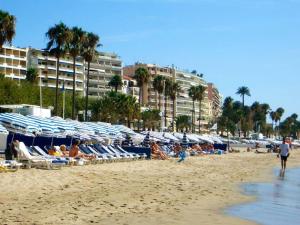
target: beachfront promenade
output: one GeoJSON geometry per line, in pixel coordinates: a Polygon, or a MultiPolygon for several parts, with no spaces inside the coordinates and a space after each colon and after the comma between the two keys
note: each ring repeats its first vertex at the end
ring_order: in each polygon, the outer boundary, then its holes
{"type": "MultiPolygon", "coordinates": [[[[275,154],[255,154],[253,151],[220,155],[212,155],[193,157],[188,158],[183,164],[179,164],[173,159],[165,161],[157,160],[138,161],[119,163],[95,165],[89,165],[81,167],[68,167],[61,170],[20,170],[16,173],[1,173],[0,198],[1,210],[0,214],[1,224],[112,224],[219,224],[253,224],[242,220],[223,215],[222,211],[226,206],[243,201],[251,200],[251,197],[240,194],[238,184],[246,182],[271,180],[272,168],[280,164],[275,154]]],[[[294,150],[289,160],[289,166],[299,164],[299,152],[294,150]]]]}

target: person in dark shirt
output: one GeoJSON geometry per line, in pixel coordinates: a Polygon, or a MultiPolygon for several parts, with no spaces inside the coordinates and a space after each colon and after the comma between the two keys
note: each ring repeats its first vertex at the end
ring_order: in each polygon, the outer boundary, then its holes
{"type": "Polygon", "coordinates": [[[19,141],[18,140],[14,140],[8,147],[7,149],[6,147],[5,154],[5,159],[8,160],[12,160],[17,159],[18,155],[18,153],[17,149],[16,149],[19,143],[19,141]]]}

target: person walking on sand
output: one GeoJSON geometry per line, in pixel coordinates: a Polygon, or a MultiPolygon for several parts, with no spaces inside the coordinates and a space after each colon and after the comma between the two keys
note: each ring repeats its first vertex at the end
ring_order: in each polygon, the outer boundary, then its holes
{"type": "Polygon", "coordinates": [[[286,165],[287,159],[289,156],[290,147],[288,143],[288,138],[285,138],[284,137],[283,142],[279,147],[280,150],[278,156],[278,158],[280,154],[281,162],[281,166],[282,172],[284,172],[286,168],[286,165]]]}

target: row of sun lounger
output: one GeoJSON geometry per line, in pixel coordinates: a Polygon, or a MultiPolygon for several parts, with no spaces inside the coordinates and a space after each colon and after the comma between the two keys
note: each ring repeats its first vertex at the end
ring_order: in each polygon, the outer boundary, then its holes
{"type": "MultiPolygon", "coordinates": [[[[48,151],[52,146],[44,146],[44,150],[38,146],[34,146],[28,147],[22,142],[20,142],[18,148],[19,155],[18,162],[14,160],[6,160],[0,161],[0,168],[18,168],[21,166],[25,166],[29,168],[33,167],[49,169],[60,168],[67,165],[83,165],[93,163],[101,163],[108,162],[125,161],[142,159],[146,159],[146,154],[141,154],[131,153],[126,151],[120,146],[116,146],[110,145],[106,146],[101,144],[87,145],[79,145],[80,151],[86,155],[91,156],[90,160],[84,158],[76,157],[75,158],[69,157],[58,157],[49,155],[48,151]]],[[[59,146],[53,146],[59,151],[59,146]]]]}

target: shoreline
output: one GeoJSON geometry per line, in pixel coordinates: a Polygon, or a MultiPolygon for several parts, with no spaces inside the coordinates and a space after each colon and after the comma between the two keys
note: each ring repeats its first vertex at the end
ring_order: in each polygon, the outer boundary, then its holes
{"type": "MultiPolygon", "coordinates": [[[[242,183],[271,181],[273,177],[271,172],[274,167],[279,165],[279,160],[273,154],[256,154],[252,152],[242,152],[223,155],[218,155],[195,157],[190,157],[183,164],[178,164],[176,160],[160,161],[152,160],[71,167],[60,170],[41,170],[33,169],[1,174],[0,187],[0,224],[67,224],[114,224],[127,225],[144,224],[150,225],[159,224],[226,224],[255,224],[255,223],[227,215],[224,210],[232,205],[255,200],[252,196],[244,195],[241,190],[242,183]]],[[[292,152],[288,162],[288,169],[299,164],[298,159],[300,154],[297,150],[292,152]]]]}

